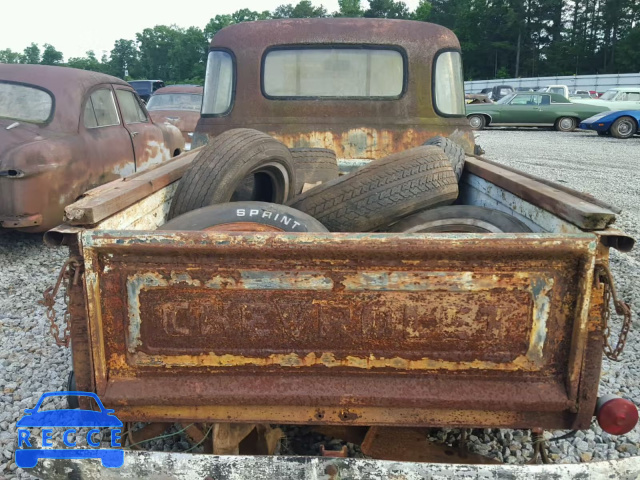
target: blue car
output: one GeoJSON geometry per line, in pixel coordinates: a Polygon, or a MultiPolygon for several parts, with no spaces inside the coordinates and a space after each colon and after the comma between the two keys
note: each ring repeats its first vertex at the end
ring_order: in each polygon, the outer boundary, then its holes
{"type": "Polygon", "coordinates": [[[610,135],[617,138],[624,139],[630,138],[635,134],[640,133],[640,110],[624,110],[620,111],[603,112],[595,115],[582,121],[579,125],[580,129],[591,130],[595,130],[600,136],[610,135]]]}
{"type": "MultiPolygon", "coordinates": [[[[52,392],[43,394],[33,409],[25,409],[25,414],[16,424],[20,439],[21,429],[37,427],[48,428],[60,427],[69,429],[84,428],[104,428],[119,429],[124,425],[114,414],[114,410],[105,408],[96,394],[91,392],[74,392],[52,392]],[[44,400],[53,396],[87,396],[93,398],[99,408],[99,411],[76,409],[64,409],[44,411],[39,411],[44,400]]],[[[101,448],[69,448],[63,449],[41,448],[25,448],[16,450],[16,464],[22,468],[33,468],[37,463],[38,459],[44,458],[55,459],[77,459],[96,458],[101,460],[104,467],[118,468],[124,463],[124,451],[120,448],[105,449],[101,448]]],[[[91,430],[87,436],[87,442],[90,443],[91,430]]],[[[95,444],[90,444],[96,447],[100,446],[97,440],[95,444]]],[[[24,436],[28,437],[28,431],[24,431],[24,436]]],[[[99,434],[99,430],[95,430],[95,434],[99,434]]]]}

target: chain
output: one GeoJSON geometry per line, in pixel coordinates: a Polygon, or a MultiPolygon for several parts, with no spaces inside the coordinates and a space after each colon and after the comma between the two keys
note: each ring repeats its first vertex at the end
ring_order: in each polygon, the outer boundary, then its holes
{"type": "Polygon", "coordinates": [[[613,361],[619,361],[619,358],[625,348],[627,337],[631,327],[631,311],[628,304],[618,299],[612,275],[606,264],[596,263],[596,269],[597,279],[603,283],[604,287],[604,307],[603,318],[604,322],[603,335],[604,342],[603,349],[606,356],[613,361]],[[610,339],[611,332],[610,329],[610,302],[612,298],[616,313],[623,317],[623,322],[615,348],[611,348],[610,339]]]}
{"type": "Polygon", "coordinates": [[[77,286],[82,266],[82,259],[78,257],[71,257],[63,265],[54,286],[47,288],[43,294],[43,299],[38,302],[46,307],[46,314],[50,324],[50,332],[55,340],[57,345],[68,347],[70,342],[70,323],[69,300],[68,294],[69,288],[69,283],[72,273],[73,277],[72,284],[77,286]],[[65,309],[63,313],[63,319],[65,324],[65,328],[62,337],[60,335],[60,329],[56,322],[55,299],[61,285],[64,290],[64,294],[65,309]]]}

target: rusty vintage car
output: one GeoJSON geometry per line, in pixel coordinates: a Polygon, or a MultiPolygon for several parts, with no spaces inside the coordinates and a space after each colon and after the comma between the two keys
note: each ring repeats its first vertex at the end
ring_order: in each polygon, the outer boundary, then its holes
{"type": "MultiPolygon", "coordinates": [[[[99,187],[66,209],[69,222],[46,233],[46,243],[69,246],[70,257],[60,273],[69,292],[68,331],[55,319],[56,342],[72,347],[76,389],[95,393],[126,422],[180,422],[204,441],[213,434],[213,453],[243,453],[241,440],[255,424],[303,424],[319,427],[370,427],[364,439],[373,458],[407,460],[406,452],[426,443],[393,445],[402,434],[382,435],[387,427],[531,428],[539,437],[543,429],[588,429],[596,412],[603,427],[613,433],[632,428],[638,415],[630,400],[597,397],[603,351],[615,359],[621,351],[608,336],[610,298],[625,318],[621,341],[631,325],[627,306],[617,299],[608,267],[609,249],[629,250],[635,241],[612,226],[617,210],[592,197],[474,156],[474,138],[465,118],[460,47],[452,31],[422,22],[356,19],[308,19],[245,23],[225,28],[215,35],[209,55],[201,120],[198,125],[201,140],[240,125],[265,131],[291,146],[328,147],[339,153],[341,170],[346,173],[387,154],[416,146],[437,134],[455,138],[467,151],[458,204],[489,207],[509,213],[528,227],[532,233],[309,233],[162,231],[178,181],[200,150],[195,150],[153,170],[99,187]]],[[[126,452],[124,470],[179,477],[190,461],[195,476],[255,478],[388,478],[425,478],[432,467],[358,459],[305,459],[253,457],[244,462],[227,457],[170,457],[167,453],[126,452]]],[[[74,460],[38,467],[42,476],[96,474],[92,467],[74,460]]],[[[45,304],[53,308],[56,290],[47,292],[45,304]]],[[[514,478],[506,466],[504,478],[514,478]]]]}
{"type": "Polygon", "coordinates": [[[202,102],[203,91],[203,87],[195,85],[174,85],[158,89],[150,98],[146,106],[154,122],[159,123],[163,123],[167,122],[176,126],[181,131],[185,141],[185,150],[190,150],[193,135],[198,121],[200,117],[200,110],[202,102]]]}
{"type": "Polygon", "coordinates": [[[78,199],[86,190],[170,159],[184,150],[184,141],[177,127],[154,123],[130,85],[112,76],[64,67],[32,65],[14,65],[0,64],[0,229],[18,229],[31,232],[44,232],[63,221],[64,207],[78,199]]]}

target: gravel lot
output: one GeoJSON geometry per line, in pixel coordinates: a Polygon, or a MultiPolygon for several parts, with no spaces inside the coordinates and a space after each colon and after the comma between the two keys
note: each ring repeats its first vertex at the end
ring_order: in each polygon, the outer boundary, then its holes
{"type": "MultiPolygon", "coordinates": [[[[48,325],[43,307],[37,304],[45,288],[53,283],[57,273],[66,256],[66,249],[50,249],[42,245],[40,235],[10,233],[0,236],[0,424],[0,478],[33,478],[16,467],[13,458],[16,436],[15,423],[25,408],[31,408],[42,392],[65,389],[70,360],[69,351],[56,346],[48,332],[48,325]]],[[[570,134],[533,130],[497,130],[479,132],[478,140],[489,158],[591,194],[624,210],[617,223],[619,227],[640,239],[640,138],[623,141],[599,137],[591,133],[575,132],[570,134]]],[[[574,438],[550,442],[550,453],[555,462],[567,463],[624,457],[638,454],[640,443],[640,428],[622,437],[611,437],[595,425],[589,430],[577,433],[574,438]]],[[[640,337],[636,313],[632,333],[621,362],[604,361],[600,392],[618,394],[640,403],[640,337]]],[[[471,450],[511,463],[524,463],[532,453],[529,431],[516,430],[474,430],[469,437],[471,450]]],[[[634,312],[640,312],[640,247],[625,255],[612,250],[612,267],[621,297],[630,302],[634,312]]],[[[317,453],[321,443],[331,440],[298,428],[287,428],[288,436],[281,453],[317,453]]],[[[180,450],[187,447],[183,437],[155,443],[155,449],[180,450]]],[[[460,436],[459,430],[433,431],[433,439],[455,444],[460,436]]],[[[547,432],[548,438],[567,432],[547,432]]],[[[357,448],[349,444],[352,454],[357,454],[357,448]]],[[[65,402],[61,399],[53,406],[61,407],[65,402]]],[[[340,442],[333,442],[330,448],[338,448],[340,442]]]]}

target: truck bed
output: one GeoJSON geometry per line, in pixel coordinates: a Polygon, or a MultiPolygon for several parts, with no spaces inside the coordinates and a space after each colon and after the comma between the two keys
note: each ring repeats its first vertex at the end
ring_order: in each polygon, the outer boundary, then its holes
{"type": "MultiPolygon", "coordinates": [[[[74,367],[78,389],[96,392],[121,420],[430,426],[552,428],[587,428],[594,412],[602,354],[602,285],[594,281],[595,264],[608,262],[608,246],[629,250],[634,241],[611,227],[616,212],[581,194],[469,156],[461,183],[458,203],[485,206],[509,212],[528,225],[534,234],[259,234],[153,231],[165,220],[178,175],[159,170],[136,177],[136,182],[101,187],[69,208],[77,225],[64,225],[46,235],[49,242],[70,244],[71,254],[83,256],[83,286],[71,290],[74,367]],[[126,190],[127,206],[113,189],[126,190]]],[[[340,165],[345,172],[358,164],[351,160],[340,165]]]]}

